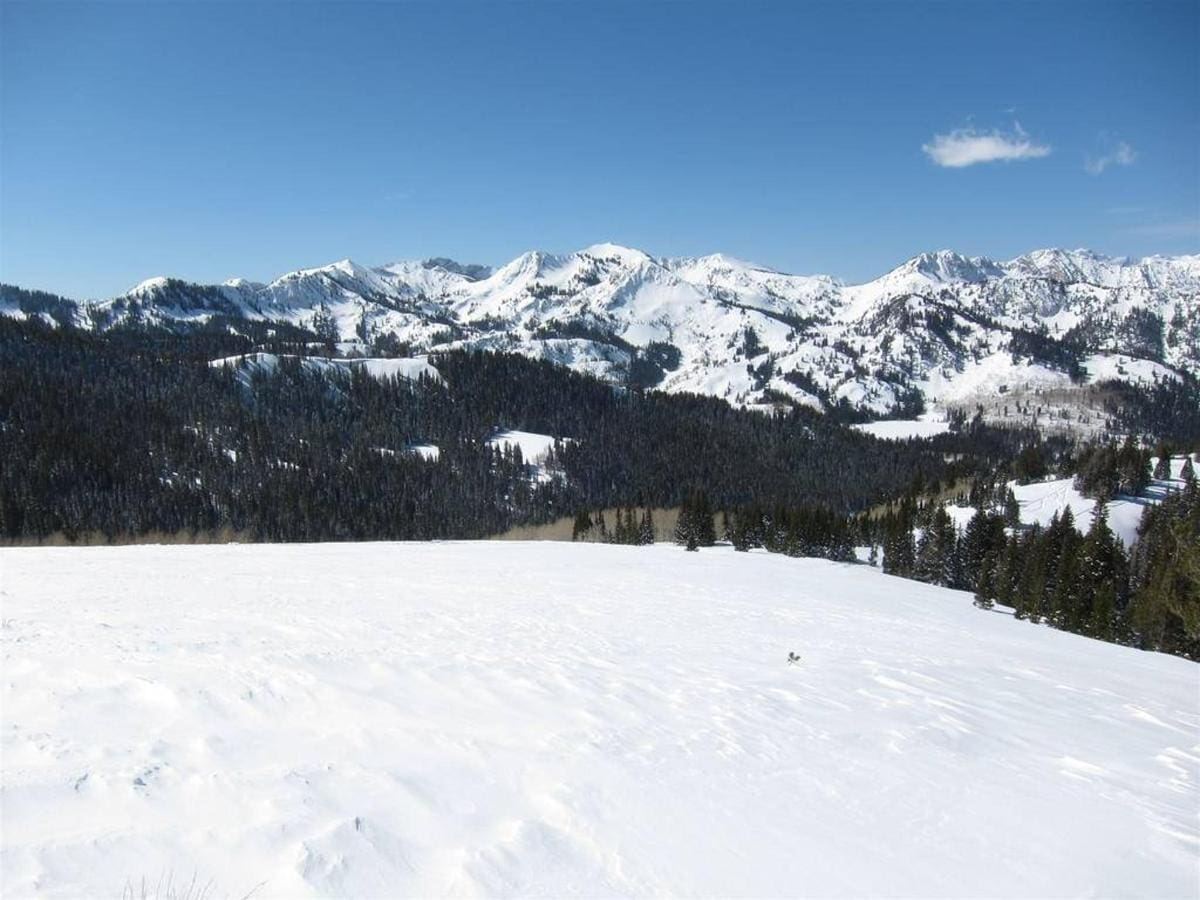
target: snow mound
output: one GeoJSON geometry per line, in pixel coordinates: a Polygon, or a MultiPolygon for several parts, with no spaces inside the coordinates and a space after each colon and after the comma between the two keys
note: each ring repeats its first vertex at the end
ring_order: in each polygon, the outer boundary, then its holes
{"type": "Polygon", "coordinates": [[[486,543],[0,549],[3,572],[0,703],[4,827],[0,839],[0,891],[5,896],[115,896],[129,883],[169,873],[215,880],[211,896],[650,896],[1197,896],[1200,792],[1195,664],[1034,626],[972,607],[970,595],[886,576],[866,567],[726,550],[486,543]]]}

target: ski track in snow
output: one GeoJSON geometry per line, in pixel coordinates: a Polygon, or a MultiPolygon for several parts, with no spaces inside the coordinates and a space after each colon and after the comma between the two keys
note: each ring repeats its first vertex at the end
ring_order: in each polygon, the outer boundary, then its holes
{"type": "Polygon", "coordinates": [[[1196,896],[1200,891],[1200,667],[1180,659],[1109,645],[974,609],[968,595],[886,576],[866,567],[718,549],[688,555],[677,548],[482,542],[0,550],[3,668],[1,889],[5,897],[117,896],[126,883],[214,879],[214,896],[255,897],[464,895],[923,896],[1196,896]]]}

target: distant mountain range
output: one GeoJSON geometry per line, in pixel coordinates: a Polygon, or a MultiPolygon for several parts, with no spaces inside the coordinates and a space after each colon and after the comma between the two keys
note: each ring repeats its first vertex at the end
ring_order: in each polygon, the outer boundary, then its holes
{"type": "Polygon", "coordinates": [[[271,322],[337,333],[342,351],[371,355],[383,347],[411,355],[462,346],[509,351],[547,359],[612,380],[718,396],[741,406],[786,402],[894,415],[927,404],[986,409],[989,418],[1038,402],[1039,415],[1071,415],[1066,397],[1086,384],[1111,379],[1145,383],[1200,375],[1200,255],[1119,260],[1087,251],[1039,250],[1005,262],[944,251],[919,255],[873,281],[851,286],[831,277],[790,275],[721,255],[667,259],[615,244],[599,244],[568,254],[529,252],[494,270],[441,258],[366,268],[349,260],[286,274],[265,285],[236,278],[216,286],[155,277],[112,299],[75,302],[9,287],[0,294],[0,315],[38,315],[101,330],[136,321],[152,324],[214,323],[237,329],[239,320],[271,322]]]}

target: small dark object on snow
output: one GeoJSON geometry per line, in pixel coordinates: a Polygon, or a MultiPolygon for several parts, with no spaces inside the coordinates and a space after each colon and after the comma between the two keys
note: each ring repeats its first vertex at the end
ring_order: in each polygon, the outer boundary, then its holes
{"type": "Polygon", "coordinates": [[[788,657],[788,661],[789,665],[794,665],[799,663],[801,659],[799,655],[794,652],[789,652],[788,657]]]}

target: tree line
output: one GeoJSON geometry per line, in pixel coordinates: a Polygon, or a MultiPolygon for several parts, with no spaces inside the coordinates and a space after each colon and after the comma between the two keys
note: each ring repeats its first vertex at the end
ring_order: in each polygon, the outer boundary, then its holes
{"type": "MultiPolygon", "coordinates": [[[[251,541],[474,538],[572,515],[581,509],[678,506],[699,486],[719,510],[754,502],[815,503],[846,513],[904,493],[912,484],[943,485],[990,470],[1030,438],[990,429],[945,436],[931,442],[885,443],[801,410],[773,416],[737,409],[716,398],[620,388],[546,362],[512,355],[456,351],[431,359],[440,377],[378,378],[359,368],[316,364],[301,354],[281,354],[253,366],[212,365],[212,360],[250,350],[249,338],[204,325],[124,325],[99,333],[39,320],[0,319],[0,539],[130,540],[146,534],[203,535],[226,531],[251,541]],[[539,468],[488,441],[502,427],[563,437],[539,468]],[[411,451],[424,443],[440,448],[436,460],[411,451]]],[[[275,334],[279,350],[312,345],[303,334],[275,334]]]]}
{"type": "MultiPolygon", "coordinates": [[[[1022,524],[1014,491],[998,478],[978,480],[964,498],[975,511],[960,530],[945,507],[910,493],[881,515],[842,514],[818,507],[746,506],[724,514],[725,538],[737,550],[760,548],[773,552],[845,562],[856,561],[855,545],[868,548],[868,562],[892,575],[971,592],[976,605],[987,610],[998,604],[1012,608],[1014,617],[1103,640],[1200,659],[1200,485],[1191,456],[1182,458],[1182,487],[1144,510],[1133,547],[1126,548],[1108,525],[1109,486],[1114,483],[1146,485],[1152,476],[1161,480],[1169,477],[1169,458],[1162,450],[1152,474],[1146,450],[1100,446],[1080,454],[1076,485],[1096,498],[1086,531],[1081,532],[1069,506],[1054,514],[1048,526],[1022,524]],[[1144,462],[1144,472],[1131,472],[1134,454],[1144,462]],[[1132,481],[1121,482],[1122,464],[1132,481]]],[[[696,544],[685,531],[675,540],[693,550],[696,544]]]]}

